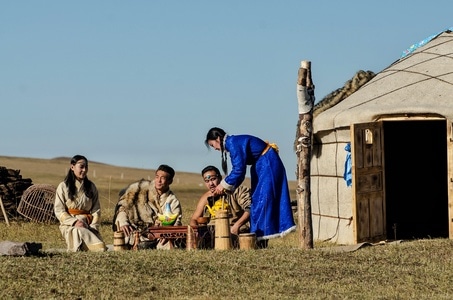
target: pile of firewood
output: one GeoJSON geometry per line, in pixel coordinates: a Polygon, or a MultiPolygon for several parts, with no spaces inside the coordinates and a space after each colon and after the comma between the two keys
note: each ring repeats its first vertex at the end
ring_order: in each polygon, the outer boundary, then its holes
{"type": "MultiPolygon", "coordinates": [[[[17,212],[17,208],[20,202],[22,196],[25,190],[32,185],[32,180],[28,178],[23,178],[20,174],[20,170],[16,170],[8,169],[5,167],[0,166],[0,196],[2,200],[8,218],[16,218],[20,216],[17,212]]],[[[0,211],[0,219],[4,219],[3,215],[0,211]]]]}

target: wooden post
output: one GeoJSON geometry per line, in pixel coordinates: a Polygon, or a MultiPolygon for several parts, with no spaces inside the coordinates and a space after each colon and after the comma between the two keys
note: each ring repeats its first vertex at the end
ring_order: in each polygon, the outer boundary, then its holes
{"type": "Polygon", "coordinates": [[[132,248],[132,250],[138,251],[136,250],[138,250],[138,246],[140,242],[140,231],[138,230],[137,229],[134,233],[134,244],[132,248]]]}
{"type": "Polygon", "coordinates": [[[0,195],[0,204],[3,215],[5,219],[5,221],[8,227],[9,226],[10,226],[9,220],[6,212],[4,207],[2,198],[0,195]]]}
{"type": "Polygon", "coordinates": [[[312,152],[312,130],[313,108],[315,99],[314,94],[314,87],[311,76],[311,62],[307,61],[301,61],[301,65],[298,71],[297,88],[297,92],[299,115],[296,150],[298,161],[296,174],[298,183],[297,192],[298,199],[297,203],[298,207],[298,219],[300,243],[300,248],[309,249],[313,248],[313,236],[312,227],[311,204],[310,175],[310,164],[312,152]]]}

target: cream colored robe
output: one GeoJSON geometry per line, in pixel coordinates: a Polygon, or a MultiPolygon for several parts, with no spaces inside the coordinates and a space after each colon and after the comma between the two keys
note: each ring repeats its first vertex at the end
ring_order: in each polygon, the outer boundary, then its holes
{"type": "Polygon", "coordinates": [[[54,208],[55,214],[60,223],[59,229],[66,241],[68,251],[72,252],[81,251],[105,251],[106,247],[98,230],[100,225],[100,218],[101,214],[100,205],[98,197],[98,192],[95,186],[93,184],[93,189],[94,195],[92,199],[87,197],[83,191],[82,184],[77,181],[76,182],[77,193],[74,201],[69,199],[68,194],[68,190],[65,182],[61,182],[56,189],[56,195],[54,208]],[[77,220],[81,220],[86,221],[86,217],[82,215],[73,215],[69,214],[68,209],[76,209],[85,210],[91,212],[93,219],[89,229],[85,228],[73,227],[77,220]]]}

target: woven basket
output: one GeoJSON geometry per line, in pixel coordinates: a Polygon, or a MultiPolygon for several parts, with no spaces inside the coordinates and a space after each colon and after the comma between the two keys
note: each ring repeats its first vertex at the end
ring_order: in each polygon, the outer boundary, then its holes
{"type": "Polygon", "coordinates": [[[43,223],[53,223],[58,221],[54,213],[54,205],[56,190],[54,186],[46,184],[35,184],[26,189],[22,195],[21,200],[17,209],[17,212],[23,216],[33,221],[43,223]]]}

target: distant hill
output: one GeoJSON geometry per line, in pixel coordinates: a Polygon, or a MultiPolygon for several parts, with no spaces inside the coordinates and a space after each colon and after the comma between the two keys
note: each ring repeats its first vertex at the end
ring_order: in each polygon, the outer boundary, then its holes
{"type": "MultiPolygon", "coordinates": [[[[49,159],[3,156],[0,156],[0,166],[15,170],[19,170],[23,178],[31,178],[34,184],[51,184],[57,186],[65,177],[69,169],[70,157],[58,157],[49,159]]],[[[93,161],[89,161],[89,178],[95,182],[100,189],[107,189],[115,192],[133,182],[143,178],[153,180],[155,169],[144,169],[128,167],[121,167],[93,161]]],[[[201,189],[205,189],[203,181],[199,173],[182,172],[176,171],[176,173],[173,185],[174,190],[186,187],[197,187],[201,189]]],[[[289,185],[293,200],[296,198],[295,190],[297,186],[297,181],[290,181],[289,185]]],[[[247,177],[243,184],[250,186],[250,179],[247,177]]]]}

